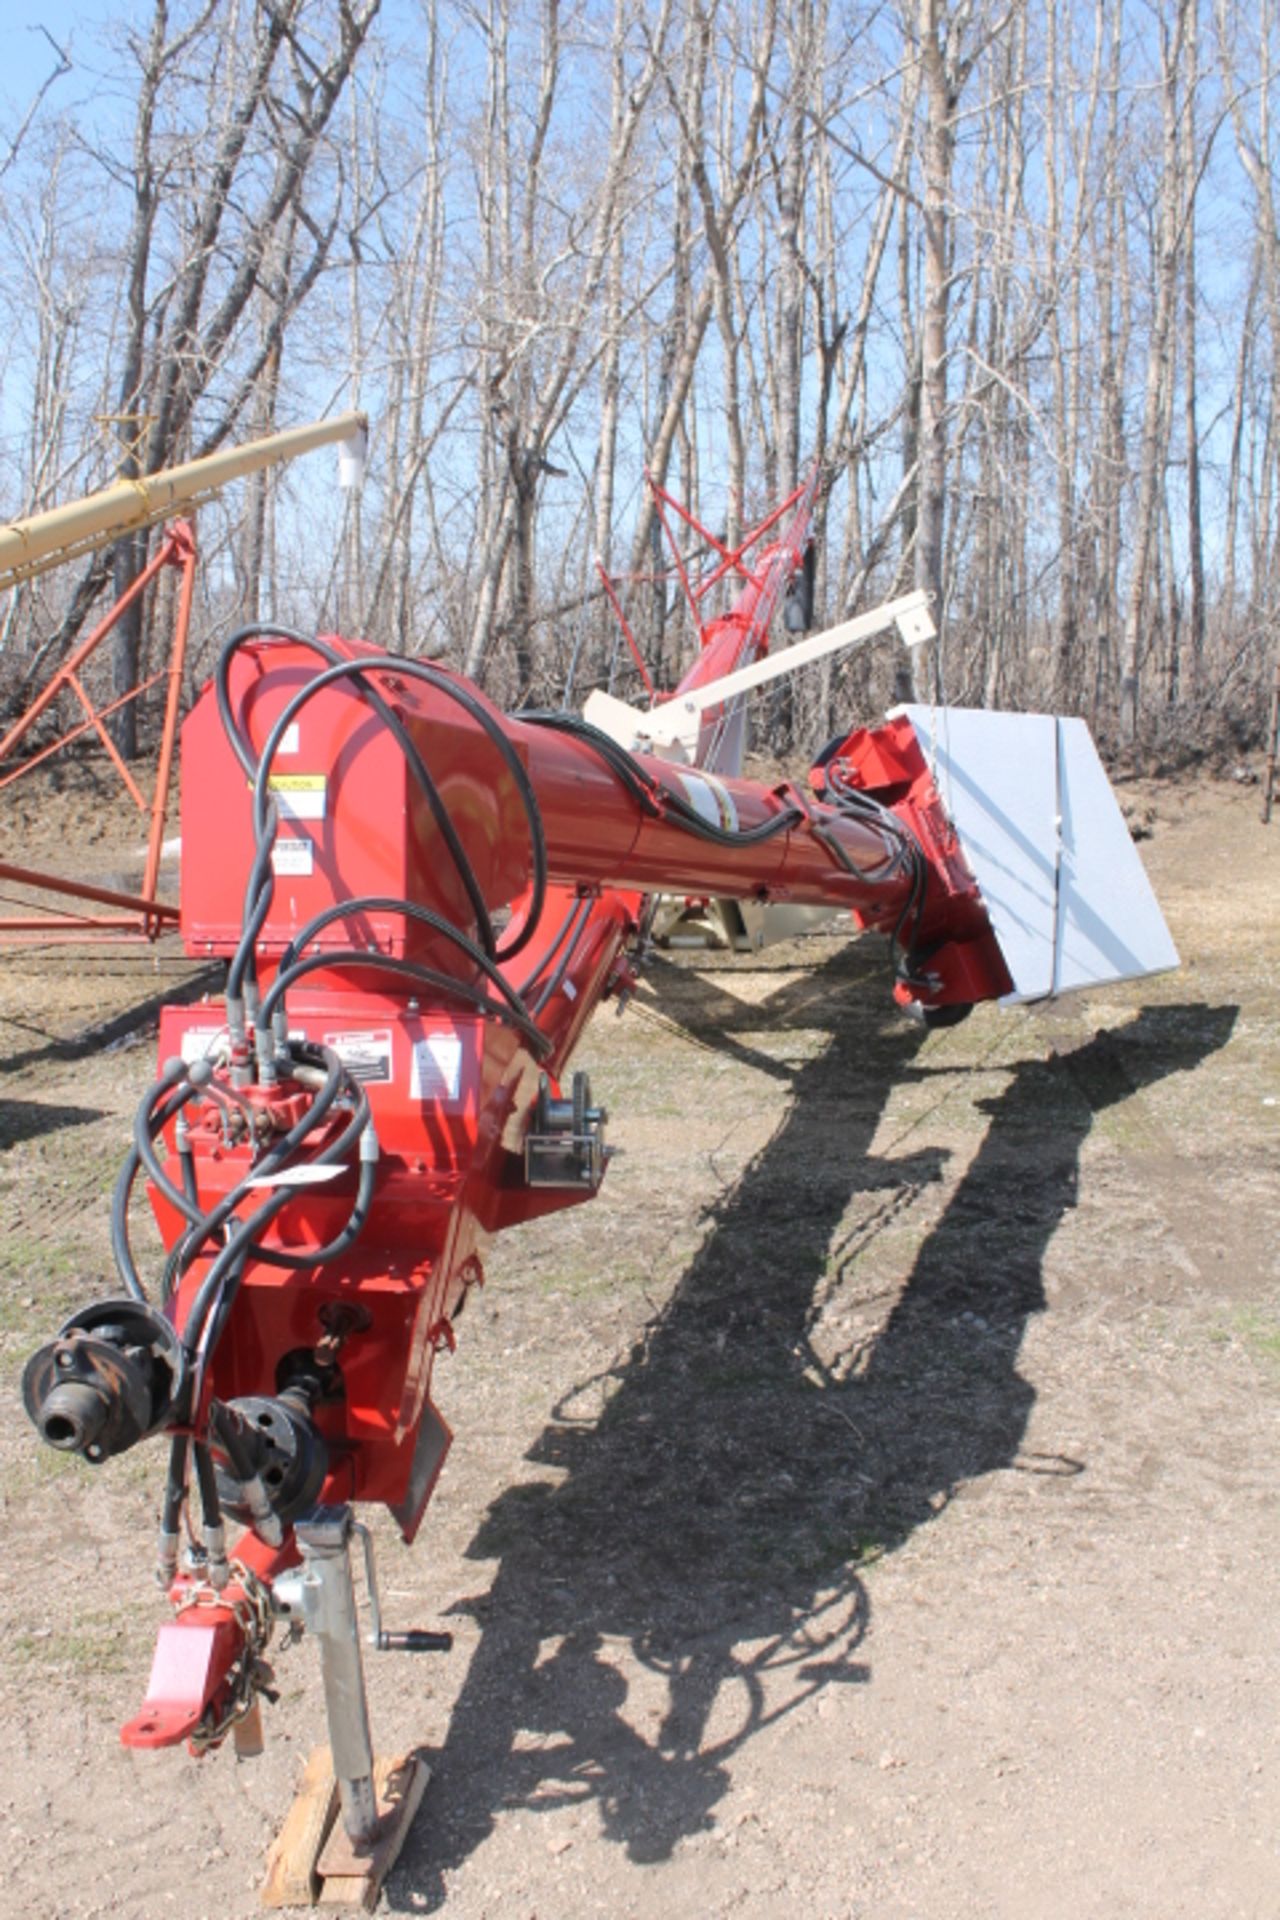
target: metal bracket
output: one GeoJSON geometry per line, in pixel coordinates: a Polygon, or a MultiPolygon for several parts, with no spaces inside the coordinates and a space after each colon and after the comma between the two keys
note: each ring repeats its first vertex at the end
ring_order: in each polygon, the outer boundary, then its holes
{"type": "Polygon", "coordinates": [[[586,719],[631,751],[646,751],[685,762],[695,759],[703,713],[778,677],[872,638],[894,625],[904,643],[915,648],[936,636],[927,592],[918,590],[773,653],[642,712],[602,691],[592,692],[583,709],[586,719]]]}

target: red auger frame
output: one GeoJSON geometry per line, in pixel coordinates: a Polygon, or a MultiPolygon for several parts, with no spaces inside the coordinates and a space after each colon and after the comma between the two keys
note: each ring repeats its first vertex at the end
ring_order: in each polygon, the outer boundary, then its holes
{"type": "MultiPolygon", "coordinates": [[[[302,1622],[319,1642],[350,1874],[385,1856],[385,1814],[376,1801],[349,1557],[353,1503],[382,1502],[413,1540],[451,1440],[430,1396],[433,1356],[449,1345],[491,1233],[594,1196],[606,1167],[605,1116],[569,1062],[594,1007],[630,988],[644,949],[649,897],[660,891],[825,906],[892,936],[897,996],[937,1018],[1010,989],[1005,964],[923,757],[906,722],[851,735],[824,754],[806,789],[725,776],[631,752],[570,713],[504,714],[453,671],[346,642],[253,629],[235,636],[186,724],[183,742],[182,927],[189,952],[228,960],[225,1009],[169,1008],[161,1019],[161,1074],[141,1105],[112,1216],[123,1295],[80,1312],[27,1366],[26,1405],[46,1440],[98,1462],[152,1433],[168,1435],[170,1461],[158,1552],[175,1617],[162,1629],[146,1703],[122,1733],[127,1744],[211,1746],[251,1721],[270,1678],[263,1656],[275,1622],[302,1622]],[[130,1191],[144,1174],[169,1257],[154,1289],[145,1287],[128,1241],[130,1191]],[[225,1520],[243,1529],[228,1551],[225,1520]]],[[[712,626],[686,686],[759,653],[776,600],[803,564],[809,490],[784,538],[759,560],[736,612],[712,626]]],[[[424,1650],[446,1636],[382,1631],[375,1644],[424,1650]]]]}

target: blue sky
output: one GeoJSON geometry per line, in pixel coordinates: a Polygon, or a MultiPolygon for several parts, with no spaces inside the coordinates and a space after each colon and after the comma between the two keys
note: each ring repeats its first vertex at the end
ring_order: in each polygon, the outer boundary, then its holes
{"type": "Polygon", "coordinates": [[[42,26],[62,47],[89,49],[88,45],[105,19],[137,10],[120,4],[120,0],[7,0],[0,32],[0,52],[3,56],[3,92],[10,102],[20,105],[39,85],[56,63],[46,38],[39,30],[42,26]]]}
{"type": "Polygon", "coordinates": [[[58,79],[44,103],[55,112],[65,112],[91,98],[102,62],[101,33],[104,22],[137,10],[125,0],[4,0],[3,22],[0,26],[0,140],[6,150],[40,87],[56,69],[57,59],[41,27],[73,58],[74,71],[58,79]]]}
{"type": "MultiPolygon", "coordinates": [[[[42,119],[69,116],[90,144],[128,154],[131,67],[122,45],[127,22],[145,31],[155,0],[0,0],[0,163],[56,58],[41,27],[70,52],[75,64],[45,98],[42,119]]],[[[1209,484],[1220,483],[1228,452],[1238,327],[1253,230],[1253,201],[1241,182],[1229,120],[1221,129],[1198,205],[1198,270],[1204,297],[1199,373],[1200,428],[1209,484]]],[[[473,110],[482,76],[462,7],[449,8],[450,110],[456,121],[473,110]]],[[[1135,103],[1150,102],[1150,0],[1135,0],[1126,58],[1138,70],[1127,98],[1137,123],[1137,138],[1151,143],[1152,113],[1136,111],[1135,103]]],[[[697,409],[704,450],[704,489],[711,487],[722,446],[716,339],[705,349],[697,409]]],[[[905,375],[892,315],[892,287],[885,279],[884,314],[871,364],[872,400],[890,407],[905,375]]],[[[330,355],[318,375],[304,357],[291,368],[298,417],[338,404],[330,355]]],[[[466,142],[463,133],[449,190],[450,245],[456,255],[466,247],[476,205],[465,180],[466,142]]],[[[422,35],[414,0],[383,0],[382,30],[407,42],[422,35]]],[[[391,105],[407,116],[412,108],[395,91],[418,70],[391,57],[379,72],[391,105]]],[[[983,237],[965,229],[963,172],[979,122],[971,116],[962,124],[960,228],[964,245],[980,251],[983,237]]],[[[1029,110],[1027,181],[1034,199],[1044,149],[1035,136],[1037,105],[1033,97],[1029,110]]],[[[884,134],[874,96],[861,107],[858,130],[872,152],[884,134]]],[[[563,99],[562,138],[571,138],[591,92],[563,99]]],[[[366,401],[376,410],[378,343],[366,341],[366,401]]],[[[1131,370],[1130,431],[1140,416],[1142,366],[1135,356],[1131,370]]],[[[595,420],[588,406],[575,442],[586,461],[593,444],[595,420]]],[[[517,89],[537,59],[517,40],[513,61],[517,89]]],[[[1206,81],[1201,114],[1202,137],[1219,103],[1213,79],[1206,81]]],[[[955,329],[954,383],[958,386],[962,366],[963,312],[955,329]]],[[[0,420],[8,428],[8,412],[22,404],[22,394],[11,382],[0,420]]],[[[849,287],[858,286],[860,260],[855,243],[847,263],[849,287]]],[[[172,15],[186,16],[198,0],[171,0],[172,15]]],[[[1142,207],[1130,208],[1141,259],[1142,207]]],[[[448,340],[437,346],[439,366],[449,368],[448,340]]],[[[460,441],[468,475],[475,442],[460,441]]],[[[1168,478],[1175,501],[1182,481],[1176,466],[1168,478]]],[[[1086,8],[1071,14],[1088,39],[1086,8]]],[[[867,191],[867,181],[856,175],[847,193],[867,191]]],[[[591,17],[607,12],[607,0],[592,0],[591,17]]],[[[891,467],[897,442],[885,442],[891,467]]],[[[1182,513],[1174,507],[1175,541],[1182,513]]],[[[759,243],[753,228],[742,244],[759,243]]],[[[17,190],[17,172],[8,181],[9,192],[17,190]]]]}

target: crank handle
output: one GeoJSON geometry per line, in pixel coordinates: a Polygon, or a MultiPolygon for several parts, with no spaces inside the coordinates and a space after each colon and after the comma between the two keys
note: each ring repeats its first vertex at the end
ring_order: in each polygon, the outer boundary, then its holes
{"type": "Polygon", "coordinates": [[[377,1652],[402,1652],[415,1653],[446,1652],[452,1649],[453,1637],[451,1633],[415,1628],[394,1631],[383,1629],[372,1538],[368,1529],[361,1522],[354,1522],[352,1530],[360,1539],[363,1553],[370,1620],[367,1642],[377,1652]]]}
{"type": "Polygon", "coordinates": [[[447,1652],[451,1650],[454,1638],[450,1632],[411,1628],[397,1631],[380,1630],[374,1643],[376,1651],[418,1653],[447,1652]]]}

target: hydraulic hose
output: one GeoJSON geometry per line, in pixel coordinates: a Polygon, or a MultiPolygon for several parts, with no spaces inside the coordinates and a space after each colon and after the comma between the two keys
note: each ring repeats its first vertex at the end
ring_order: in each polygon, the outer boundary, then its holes
{"type": "MultiPolygon", "coordinates": [[[[205,1326],[217,1301],[219,1330],[237,1290],[243,1262],[265,1229],[293,1196],[290,1188],[275,1189],[261,1206],[229,1232],[226,1242],[215,1257],[196,1294],[180,1333],[189,1359],[196,1358],[205,1326]]],[[[338,1137],[316,1155],[311,1165],[326,1166],[341,1158],[355,1145],[368,1122],[367,1101],[362,1101],[364,1111],[357,1113],[338,1137]]],[[[212,1337],[206,1347],[206,1363],[213,1344],[212,1337]]]]}
{"type": "Polygon", "coordinates": [[[384,953],[349,949],[313,955],[296,962],[287,975],[278,973],[262,1002],[262,1017],[264,1025],[269,1021],[282,997],[295,982],[311,973],[341,966],[355,966],[398,974],[418,984],[461,999],[485,1013],[503,1021],[519,1031],[536,1057],[543,1058],[551,1049],[552,1043],[523,1010],[493,998],[468,983],[417,962],[384,953]]]}
{"type": "MultiPolygon", "coordinates": [[[[444,802],[416,745],[396,713],[374,686],[358,684],[355,691],[376,713],[396,739],[440,831],[476,917],[483,946],[492,958],[494,947],[492,928],[483,894],[444,802]]],[[[250,780],[254,780],[259,766],[232,713],[229,689],[230,663],[239,647],[256,637],[274,637],[309,648],[331,666],[341,664],[344,656],[318,639],[292,630],[255,625],[238,629],[225,643],[218,662],[216,687],[220,716],[230,742],[250,780]]]]}
{"type": "MultiPolygon", "coordinates": [[[[136,1144],[122,1165],[113,1190],[110,1221],[112,1252],[118,1272],[127,1292],[139,1302],[146,1303],[148,1297],[134,1261],[128,1231],[128,1206],[141,1160],[136,1144]]],[[[179,1084],[187,1079],[186,1063],[172,1059],[144,1096],[138,1111],[151,1116],[158,1098],[178,1085],[178,1092],[172,1093],[156,1120],[157,1128],[179,1111],[195,1093],[189,1085],[184,1089],[179,1084]]]]}

